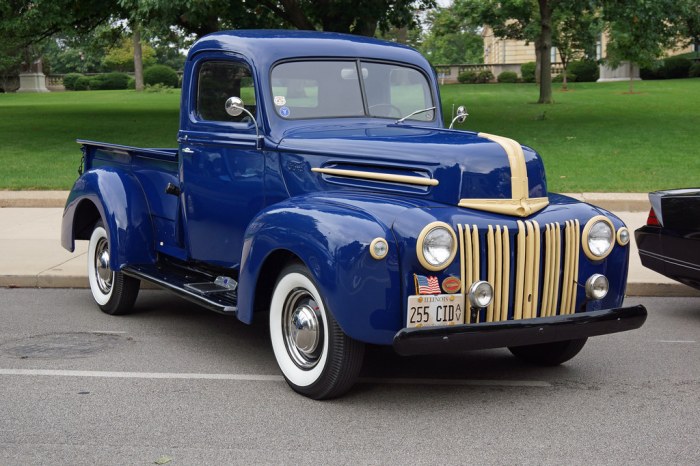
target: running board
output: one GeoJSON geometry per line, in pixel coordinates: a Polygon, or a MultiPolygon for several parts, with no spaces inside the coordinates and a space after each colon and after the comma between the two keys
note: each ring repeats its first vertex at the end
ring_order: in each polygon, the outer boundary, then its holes
{"type": "Polygon", "coordinates": [[[167,290],[172,291],[185,299],[219,313],[230,315],[237,313],[237,291],[215,284],[208,276],[175,267],[152,265],[134,265],[125,267],[121,271],[126,275],[152,283],[167,290]]]}

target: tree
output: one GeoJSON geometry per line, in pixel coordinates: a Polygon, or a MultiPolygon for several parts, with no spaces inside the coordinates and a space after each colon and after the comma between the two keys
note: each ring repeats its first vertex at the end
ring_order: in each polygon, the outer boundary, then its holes
{"type": "Polygon", "coordinates": [[[553,45],[555,18],[568,16],[574,18],[580,18],[583,12],[591,8],[591,3],[583,1],[567,0],[455,0],[455,7],[460,15],[471,17],[473,21],[490,26],[497,37],[508,39],[523,40],[534,43],[537,63],[536,76],[539,87],[539,96],[538,103],[552,103],[551,51],[553,45]]]}
{"type": "MultiPolygon", "coordinates": [[[[125,36],[120,40],[118,44],[110,48],[103,60],[104,65],[107,70],[124,72],[129,71],[134,71],[135,37],[141,33],[138,29],[137,32],[131,31],[129,36],[125,36]]],[[[138,43],[141,47],[142,62],[146,67],[156,63],[155,56],[155,50],[149,44],[142,44],[139,39],[138,43]]]]}
{"type": "Polygon", "coordinates": [[[567,90],[567,82],[568,66],[571,61],[587,57],[594,57],[596,40],[602,28],[599,11],[593,1],[589,2],[589,8],[582,8],[580,0],[573,2],[563,2],[562,6],[555,12],[553,19],[553,44],[557,49],[563,65],[563,77],[562,90],[567,90]]]}
{"type": "Polygon", "coordinates": [[[685,24],[685,16],[690,0],[664,0],[625,2],[607,0],[604,4],[603,12],[607,25],[609,40],[606,49],[606,60],[610,66],[617,67],[623,62],[628,61],[630,68],[629,93],[634,92],[631,68],[634,64],[641,66],[650,66],[663,55],[666,50],[677,45],[687,31],[685,24]]]}
{"type": "MultiPolygon", "coordinates": [[[[90,32],[100,25],[108,22],[118,9],[116,3],[111,0],[12,0],[0,2],[0,37],[4,38],[0,46],[0,65],[4,80],[9,73],[15,74],[19,71],[43,71],[43,55],[46,51],[59,49],[64,44],[48,38],[61,34],[74,38],[90,32]]],[[[73,58],[81,59],[80,54],[73,58]]]]}
{"type": "Polygon", "coordinates": [[[483,63],[483,39],[477,31],[479,24],[469,24],[469,18],[455,14],[454,5],[446,8],[439,7],[429,11],[426,17],[426,21],[429,27],[428,32],[424,34],[422,42],[419,49],[429,60],[433,64],[483,63]]]}
{"type": "Polygon", "coordinates": [[[126,7],[142,19],[144,25],[152,25],[156,22],[182,27],[186,31],[200,36],[226,28],[236,29],[255,28],[293,28],[305,30],[318,30],[350,33],[368,36],[374,36],[377,30],[386,31],[392,27],[414,26],[417,22],[416,17],[421,11],[435,6],[435,0],[249,0],[245,2],[238,0],[203,0],[195,3],[190,0],[153,0],[146,2],[131,0],[119,0],[119,4],[126,7]]]}
{"type": "Polygon", "coordinates": [[[43,45],[40,52],[43,56],[52,73],[66,74],[71,72],[88,73],[95,73],[104,71],[104,58],[111,47],[123,40],[124,32],[120,29],[107,24],[96,27],[93,31],[77,34],[70,31],[55,35],[38,43],[43,45]]]}
{"type": "Polygon", "coordinates": [[[36,54],[40,47],[29,47],[40,42],[58,33],[68,31],[78,34],[90,31],[100,24],[104,24],[115,11],[115,3],[109,0],[93,0],[89,1],[69,0],[13,0],[0,3],[0,37],[3,37],[3,44],[0,50],[0,57],[7,59],[20,54],[24,54],[25,67],[38,58],[36,54]]]}

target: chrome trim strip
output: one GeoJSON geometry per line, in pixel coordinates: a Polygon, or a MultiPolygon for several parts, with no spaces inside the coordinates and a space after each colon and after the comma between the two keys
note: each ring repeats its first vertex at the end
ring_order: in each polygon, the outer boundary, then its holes
{"type": "Polygon", "coordinates": [[[399,175],[353,170],[324,168],[312,168],[311,171],[314,172],[329,175],[370,180],[382,181],[424,186],[436,186],[440,183],[437,179],[416,177],[418,176],[399,175]]]}

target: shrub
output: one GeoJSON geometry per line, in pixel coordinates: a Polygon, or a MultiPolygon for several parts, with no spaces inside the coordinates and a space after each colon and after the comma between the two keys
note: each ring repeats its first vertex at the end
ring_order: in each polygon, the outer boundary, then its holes
{"type": "Polygon", "coordinates": [[[488,83],[493,81],[494,80],[494,76],[492,72],[488,70],[483,70],[478,73],[476,78],[476,82],[479,83],[488,83]]]}
{"type": "MultiPolygon", "coordinates": [[[[576,75],[569,71],[567,73],[567,83],[576,82],[578,79],[576,75]]],[[[562,83],[564,74],[563,72],[552,78],[552,82],[555,83],[562,83]]]]}
{"type": "Polygon", "coordinates": [[[501,72],[498,76],[498,82],[501,83],[515,83],[519,80],[518,79],[517,73],[510,71],[503,71],[505,72],[501,72]]]}
{"type": "Polygon", "coordinates": [[[156,93],[172,93],[173,91],[173,87],[171,86],[167,86],[160,83],[156,83],[158,84],[151,85],[147,84],[144,89],[145,92],[156,93]]]}
{"type": "Polygon", "coordinates": [[[93,76],[89,78],[89,89],[92,90],[99,90],[103,89],[104,77],[104,75],[96,75],[98,76],[93,76]]]}
{"type": "Polygon", "coordinates": [[[654,64],[650,67],[640,67],[640,78],[643,80],[652,80],[663,79],[659,69],[659,65],[654,64]]]}
{"type": "Polygon", "coordinates": [[[129,76],[127,84],[127,89],[135,89],[135,78],[129,76]]]}
{"type": "Polygon", "coordinates": [[[521,65],[521,71],[522,81],[528,83],[535,83],[535,78],[536,62],[528,62],[521,65]]]}
{"type": "Polygon", "coordinates": [[[461,83],[475,83],[477,75],[476,72],[467,70],[469,71],[464,71],[458,74],[458,81],[461,83]]]}
{"type": "Polygon", "coordinates": [[[581,60],[579,61],[574,61],[568,64],[567,69],[571,75],[576,75],[576,82],[596,82],[599,78],[599,65],[593,60],[581,60]]]}
{"type": "Polygon", "coordinates": [[[700,62],[695,62],[690,68],[689,73],[689,77],[694,78],[700,77],[700,62]]]}
{"type": "Polygon", "coordinates": [[[63,76],[63,83],[66,90],[76,90],[75,86],[77,81],[80,77],[83,77],[83,75],[79,73],[69,73],[63,76]]]}
{"type": "Polygon", "coordinates": [[[150,85],[161,84],[165,86],[176,87],[178,86],[178,76],[175,70],[165,65],[155,65],[144,69],[144,83],[150,85]]]}
{"type": "Polygon", "coordinates": [[[101,76],[101,89],[110,90],[120,90],[127,89],[129,77],[125,73],[113,72],[101,76]]]}
{"type": "Polygon", "coordinates": [[[688,77],[692,62],[686,58],[676,56],[678,57],[671,57],[664,59],[663,64],[660,69],[660,72],[663,77],[667,79],[675,79],[688,77]]]}
{"type": "Polygon", "coordinates": [[[76,81],[74,86],[74,90],[79,91],[88,90],[90,87],[90,78],[85,76],[80,76],[76,81]]]}

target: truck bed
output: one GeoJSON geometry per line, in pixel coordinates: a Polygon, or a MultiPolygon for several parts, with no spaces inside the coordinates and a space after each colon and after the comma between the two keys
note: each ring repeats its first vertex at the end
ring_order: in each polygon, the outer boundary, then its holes
{"type": "Polygon", "coordinates": [[[142,148],[80,139],[76,141],[83,146],[84,160],[84,170],[99,169],[114,170],[129,174],[135,177],[143,190],[147,201],[157,240],[156,247],[159,251],[179,258],[183,258],[183,238],[181,228],[181,220],[180,201],[178,196],[166,194],[165,189],[169,183],[179,187],[178,170],[178,148],[142,148]]]}

